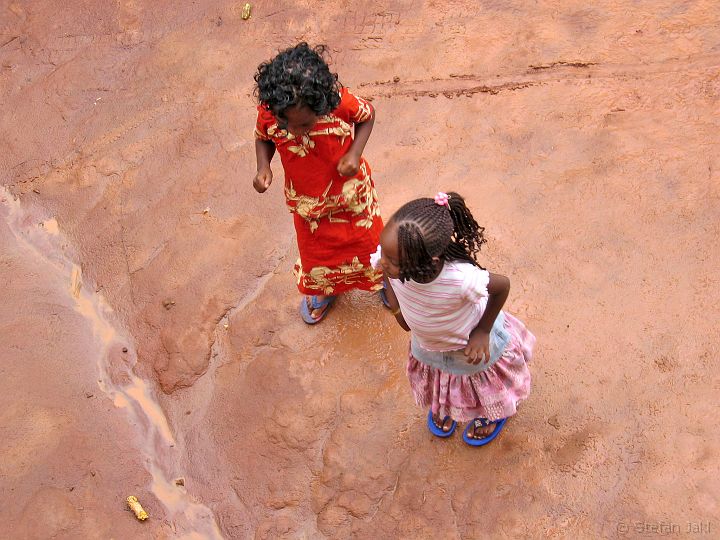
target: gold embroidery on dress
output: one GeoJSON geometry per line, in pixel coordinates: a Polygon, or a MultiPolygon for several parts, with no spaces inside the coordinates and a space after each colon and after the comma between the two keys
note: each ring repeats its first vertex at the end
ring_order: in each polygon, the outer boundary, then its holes
{"type": "Polygon", "coordinates": [[[344,202],[344,206],[350,210],[354,215],[364,215],[365,217],[356,222],[354,226],[363,227],[368,229],[372,227],[374,218],[380,215],[377,192],[373,186],[368,173],[366,162],[362,161],[360,168],[360,175],[345,182],[342,189],[342,195],[344,202]]]}
{"type": "Polygon", "coordinates": [[[383,278],[383,274],[381,270],[376,269],[371,266],[367,266],[364,272],[365,277],[370,281],[375,283],[371,288],[372,291],[378,291],[384,288],[383,278]]]}
{"type": "Polygon", "coordinates": [[[320,117],[316,125],[325,124],[331,124],[320,129],[312,130],[298,138],[284,129],[280,129],[278,124],[274,123],[269,126],[267,132],[269,137],[285,138],[290,142],[287,147],[289,151],[300,157],[306,157],[315,146],[315,142],[311,139],[316,136],[328,136],[333,135],[339,137],[341,145],[344,145],[346,140],[351,134],[351,125],[344,121],[340,118],[333,115],[325,115],[320,117]]]}
{"type": "Polygon", "coordinates": [[[311,150],[315,147],[315,142],[311,138],[312,132],[310,132],[301,136],[299,140],[292,134],[287,134],[287,139],[290,141],[297,141],[297,144],[288,144],[288,150],[293,153],[300,157],[304,157],[308,155],[311,150]]]}
{"type": "Polygon", "coordinates": [[[269,137],[276,137],[281,138],[286,137],[290,134],[284,129],[280,129],[278,123],[273,123],[267,128],[267,133],[269,137]]]}
{"type": "Polygon", "coordinates": [[[327,123],[331,124],[331,125],[315,130],[311,130],[308,135],[313,136],[326,136],[333,135],[339,137],[341,145],[344,145],[346,140],[351,134],[352,130],[351,125],[340,118],[333,115],[325,115],[319,119],[316,125],[327,123]]]}
{"type": "Polygon", "coordinates": [[[382,272],[370,266],[363,265],[356,255],[350,263],[346,263],[334,268],[323,266],[314,267],[308,272],[304,272],[299,258],[295,265],[294,272],[298,285],[302,283],[305,288],[318,291],[324,294],[332,294],[338,284],[351,285],[366,280],[376,283],[370,288],[374,291],[382,290],[382,272]]]}
{"type": "Polygon", "coordinates": [[[372,114],[372,110],[370,104],[362,98],[357,98],[359,103],[359,107],[358,112],[354,115],[354,119],[359,123],[365,122],[370,118],[372,114]]]}
{"type": "Polygon", "coordinates": [[[326,217],[329,221],[334,223],[351,221],[346,217],[342,217],[338,215],[351,213],[351,217],[362,216],[362,218],[355,222],[355,226],[370,229],[373,225],[374,218],[380,215],[377,193],[368,174],[366,161],[362,160],[360,166],[359,175],[344,182],[341,193],[337,195],[327,196],[334,181],[329,182],[323,193],[318,197],[311,197],[307,195],[298,194],[294,187],[292,179],[288,179],[285,189],[286,200],[289,210],[296,213],[308,222],[311,232],[315,232],[319,226],[319,220],[326,217]]]}
{"type": "Polygon", "coordinates": [[[321,217],[318,213],[318,208],[322,206],[327,198],[327,195],[332,185],[332,179],[328,184],[321,197],[311,197],[307,195],[299,195],[295,189],[292,181],[290,178],[285,187],[286,202],[291,212],[295,212],[309,223],[311,232],[314,232],[318,227],[318,223],[317,219],[321,217]]]}

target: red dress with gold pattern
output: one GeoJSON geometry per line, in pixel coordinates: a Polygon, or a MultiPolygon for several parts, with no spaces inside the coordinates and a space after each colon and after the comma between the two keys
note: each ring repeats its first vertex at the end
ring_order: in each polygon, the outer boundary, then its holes
{"type": "Polygon", "coordinates": [[[346,154],[352,143],[352,125],[369,120],[372,114],[372,105],[342,88],[340,105],[329,114],[322,116],[308,133],[298,138],[280,128],[274,115],[263,106],[259,106],[255,135],[259,139],[273,142],[280,156],[285,173],[285,192],[287,206],[293,215],[300,256],[294,268],[300,293],[334,295],[354,288],[378,292],[383,287],[381,270],[374,269],[370,263],[370,255],[376,251],[383,225],[379,212],[379,206],[369,164],[361,157],[359,173],[352,177],[341,176],[336,168],[341,157],[346,154]]]}

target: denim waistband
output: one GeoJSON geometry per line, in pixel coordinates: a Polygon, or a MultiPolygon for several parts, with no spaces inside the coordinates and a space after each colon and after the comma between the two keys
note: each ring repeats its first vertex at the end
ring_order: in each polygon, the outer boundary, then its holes
{"type": "Polygon", "coordinates": [[[499,360],[510,341],[511,337],[504,325],[505,318],[502,310],[498,315],[491,330],[489,342],[490,356],[490,362],[486,365],[479,364],[475,365],[468,363],[467,358],[464,354],[464,348],[450,351],[430,351],[421,347],[413,334],[411,340],[411,353],[419,361],[430,366],[455,375],[469,375],[487,370],[499,360]]]}

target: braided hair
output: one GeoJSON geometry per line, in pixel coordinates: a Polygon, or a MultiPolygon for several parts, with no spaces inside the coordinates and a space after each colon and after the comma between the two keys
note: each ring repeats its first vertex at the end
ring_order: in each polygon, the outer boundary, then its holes
{"type": "Polygon", "coordinates": [[[464,198],[454,192],[449,192],[447,204],[437,204],[433,198],[421,198],[408,202],[395,213],[390,220],[398,226],[399,273],[401,281],[410,280],[421,282],[428,282],[435,278],[438,272],[436,263],[432,257],[439,257],[441,261],[462,261],[470,263],[481,268],[476,259],[476,254],[485,241],[484,228],[480,227],[465,204],[464,198]]]}
{"type": "Polygon", "coordinates": [[[282,51],[271,60],[260,64],[254,78],[256,84],[254,92],[260,103],[267,108],[278,118],[287,108],[295,106],[306,106],[319,116],[325,115],[338,107],[340,100],[340,87],[337,74],[331,72],[323,57],[326,52],[326,47],[322,45],[312,48],[304,41],[293,47],[282,51]]]}

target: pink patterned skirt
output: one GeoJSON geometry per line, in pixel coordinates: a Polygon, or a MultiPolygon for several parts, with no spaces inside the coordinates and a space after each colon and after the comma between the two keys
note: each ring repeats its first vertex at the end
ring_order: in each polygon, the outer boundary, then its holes
{"type": "Polygon", "coordinates": [[[531,378],[527,364],[531,359],[536,338],[520,320],[505,311],[505,327],[512,337],[510,343],[496,363],[486,370],[469,375],[455,375],[430,366],[419,361],[410,352],[407,367],[407,373],[415,400],[418,405],[431,408],[433,412],[441,417],[448,416],[459,422],[468,422],[477,417],[483,417],[489,420],[498,420],[515,414],[519,403],[527,398],[530,392],[531,378]]]}

